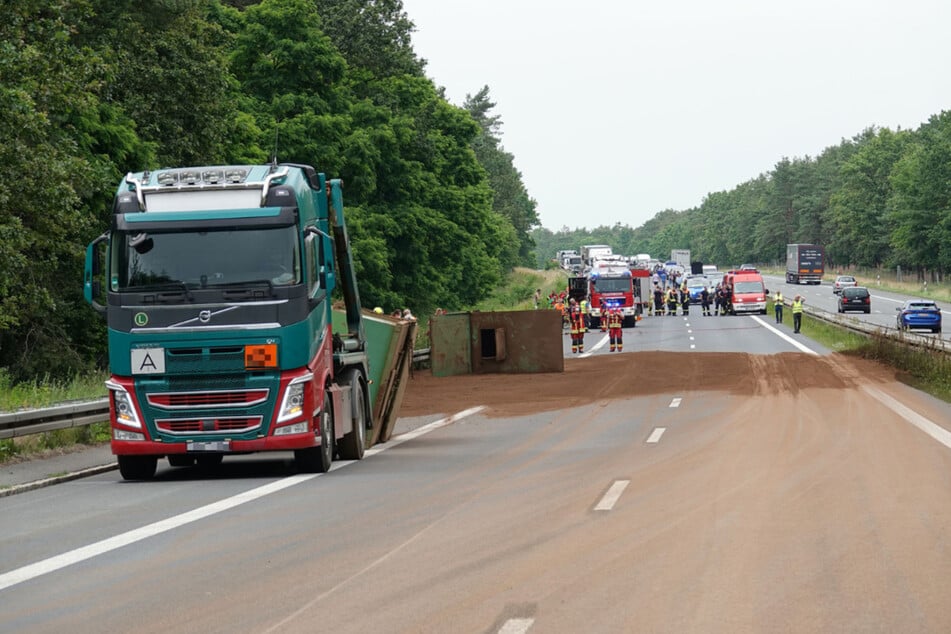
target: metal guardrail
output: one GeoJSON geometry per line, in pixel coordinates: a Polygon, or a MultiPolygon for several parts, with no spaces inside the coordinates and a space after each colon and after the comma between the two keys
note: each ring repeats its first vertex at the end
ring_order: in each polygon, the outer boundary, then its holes
{"type": "MultiPolygon", "coordinates": [[[[108,397],[94,401],[54,406],[54,407],[0,414],[0,440],[86,425],[108,421],[109,416],[108,397]]],[[[430,360],[430,348],[414,350],[413,357],[413,365],[430,360]]]]}
{"type": "MultiPolygon", "coordinates": [[[[951,342],[945,340],[939,336],[908,331],[901,331],[896,327],[871,324],[864,322],[844,313],[834,313],[824,310],[804,305],[804,313],[808,316],[836,325],[850,331],[866,335],[873,335],[880,334],[897,339],[907,345],[914,347],[933,349],[945,353],[951,353],[951,342]]],[[[791,308],[791,301],[784,300],[784,307],[791,308]]]]}
{"type": "Polygon", "coordinates": [[[27,410],[4,414],[0,414],[0,439],[6,439],[62,429],[83,426],[94,423],[107,421],[109,416],[108,398],[104,398],[95,401],[63,405],[33,410],[27,410]]]}

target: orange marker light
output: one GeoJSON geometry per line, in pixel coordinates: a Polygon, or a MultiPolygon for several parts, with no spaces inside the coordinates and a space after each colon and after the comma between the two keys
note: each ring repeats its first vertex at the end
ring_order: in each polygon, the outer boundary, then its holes
{"type": "Polygon", "coordinates": [[[277,344],[263,344],[259,345],[251,345],[245,346],[245,365],[246,369],[256,369],[277,368],[278,363],[277,354],[277,344]]]}

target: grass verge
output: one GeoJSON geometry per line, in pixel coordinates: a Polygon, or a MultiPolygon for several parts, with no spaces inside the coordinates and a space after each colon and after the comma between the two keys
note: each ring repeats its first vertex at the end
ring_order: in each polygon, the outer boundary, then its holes
{"type": "MultiPolygon", "coordinates": [[[[8,412],[46,407],[70,401],[95,399],[107,396],[104,384],[107,374],[93,374],[74,377],[71,381],[53,381],[47,378],[23,383],[13,383],[5,371],[0,370],[0,411],[8,412]]],[[[52,431],[9,439],[0,440],[0,464],[52,452],[69,450],[76,447],[100,444],[109,440],[109,423],[98,423],[79,427],[52,431]]]]}
{"type": "Polygon", "coordinates": [[[475,306],[473,310],[491,311],[532,310],[534,306],[534,294],[537,289],[541,289],[541,300],[539,308],[547,307],[547,295],[553,291],[559,292],[565,290],[567,286],[567,274],[561,269],[545,270],[536,270],[525,268],[517,268],[507,275],[502,285],[487,298],[475,306]]]}

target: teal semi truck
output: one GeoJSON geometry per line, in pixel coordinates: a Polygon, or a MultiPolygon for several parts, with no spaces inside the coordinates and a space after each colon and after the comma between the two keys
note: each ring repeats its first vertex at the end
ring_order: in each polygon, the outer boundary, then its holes
{"type": "Polygon", "coordinates": [[[123,479],[142,480],[153,478],[159,459],[166,458],[171,466],[216,465],[227,455],[267,451],[293,451],[296,466],[302,472],[326,472],[335,457],[356,460],[363,458],[367,431],[372,425],[368,385],[368,348],[344,215],[341,182],[302,164],[266,164],[163,169],[126,175],[114,198],[110,229],[86,247],[84,298],[106,318],[111,376],[108,382],[112,447],[123,479]],[[336,290],[346,309],[346,332],[333,332],[331,303],[336,290]]]}

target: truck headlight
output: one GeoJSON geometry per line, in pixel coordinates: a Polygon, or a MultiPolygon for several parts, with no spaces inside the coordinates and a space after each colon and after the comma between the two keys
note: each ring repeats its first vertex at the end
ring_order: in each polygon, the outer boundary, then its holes
{"type": "Polygon", "coordinates": [[[277,423],[281,423],[298,417],[302,415],[305,397],[305,389],[313,378],[313,374],[309,373],[293,380],[288,386],[285,392],[279,413],[277,423]]]}
{"type": "Polygon", "coordinates": [[[110,380],[106,382],[106,387],[111,391],[116,422],[125,426],[141,429],[142,425],[132,400],[131,396],[123,386],[110,380]]]}

